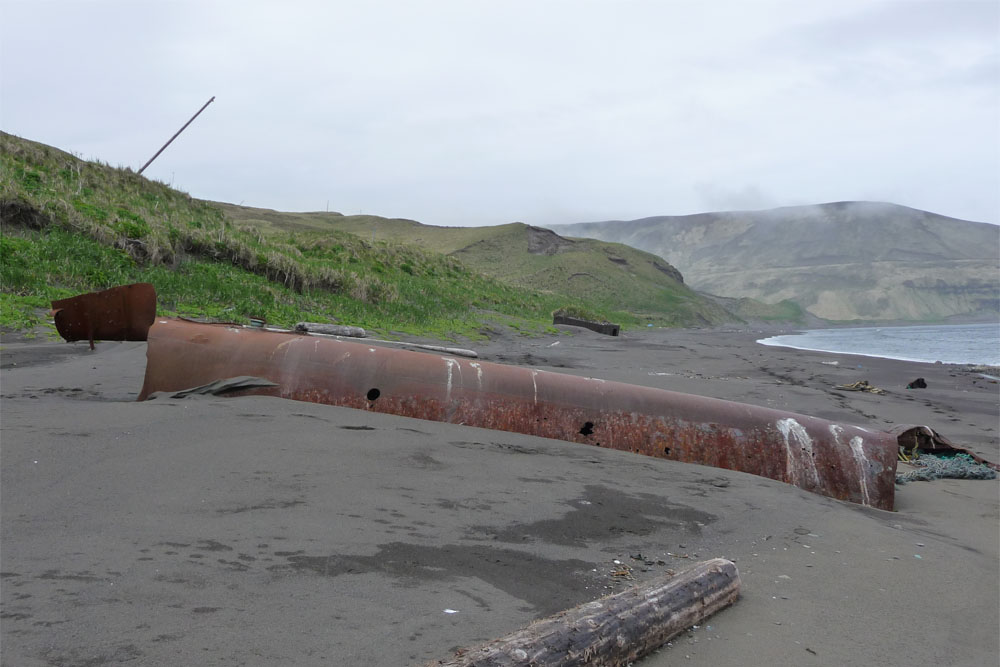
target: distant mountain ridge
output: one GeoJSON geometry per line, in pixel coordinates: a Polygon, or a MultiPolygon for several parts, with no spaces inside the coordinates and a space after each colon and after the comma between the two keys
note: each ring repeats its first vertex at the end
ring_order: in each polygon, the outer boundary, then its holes
{"type": "Polygon", "coordinates": [[[572,237],[587,237],[626,244],[663,257],[683,273],[686,283],[699,290],[727,297],[751,297],[771,304],[787,298],[814,315],[829,320],[900,320],[931,321],[957,317],[986,317],[1000,313],[1000,226],[961,220],[890,203],[872,202],[838,202],[808,206],[793,206],[760,211],[715,212],[683,216],[658,216],[629,221],[610,221],[551,226],[557,233],[572,237]]]}

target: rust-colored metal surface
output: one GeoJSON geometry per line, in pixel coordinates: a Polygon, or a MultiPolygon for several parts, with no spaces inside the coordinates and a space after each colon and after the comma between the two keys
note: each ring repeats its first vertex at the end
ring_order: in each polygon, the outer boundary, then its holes
{"type": "Polygon", "coordinates": [[[156,291],[151,283],[137,283],[51,302],[57,332],[67,341],[88,340],[93,350],[95,340],[142,341],[147,339],[147,333],[155,318],[156,312],[156,291]]]}
{"type": "Polygon", "coordinates": [[[158,391],[176,391],[230,377],[244,375],[266,378],[279,386],[239,393],[266,395],[542,436],[751,473],[792,484],[808,491],[882,509],[892,509],[898,448],[895,436],[879,431],[760,407],[646,387],[433,354],[370,346],[362,343],[223,325],[204,324],[159,318],[149,331],[148,364],[139,401],[158,391]]]}

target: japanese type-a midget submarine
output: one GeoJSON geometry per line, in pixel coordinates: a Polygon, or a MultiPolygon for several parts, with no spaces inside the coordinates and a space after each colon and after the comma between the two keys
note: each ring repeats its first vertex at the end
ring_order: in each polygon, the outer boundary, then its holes
{"type": "Polygon", "coordinates": [[[751,405],[646,387],[458,357],[454,355],[397,349],[331,336],[155,317],[155,293],[151,285],[137,284],[54,302],[56,325],[66,340],[148,340],[147,367],[139,401],[157,392],[175,392],[246,375],[268,381],[238,385],[225,395],[264,395],[540,436],[745,472],[785,482],[811,492],[884,510],[892,510],[899,443],[933,431],[924,426],[896,427],[893,433],[751,405]]]}

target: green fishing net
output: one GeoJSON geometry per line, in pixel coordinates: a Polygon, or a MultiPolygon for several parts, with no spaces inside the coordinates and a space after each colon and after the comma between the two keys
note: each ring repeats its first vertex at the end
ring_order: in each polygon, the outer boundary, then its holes
{"type": "Polygon", "coordinates": [[[924,453],[911,462],[918,469],[896,474],[896,484],[905,484],[911,481],[929,481],[935,479],[949,478],[954,479],[995,479],[997,475],[996,471],[987,465],[977,462],[969,454],[959,453],[952,457],[940,457],[924,453]]]}

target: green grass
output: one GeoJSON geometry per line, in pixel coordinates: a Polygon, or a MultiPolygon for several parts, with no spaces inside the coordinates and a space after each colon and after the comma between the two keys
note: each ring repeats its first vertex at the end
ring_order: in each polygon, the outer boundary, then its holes
{"type": "MultiPolygon", "coordinates": [[[[371,283],[370,289],[395,288],[391,295],[366,294],[366,300],[326,289],[310,289],[300,292],[229,263],[189,256],[175,266],[153,265],[136,260],[125,251],[65,229],[54,227],[42,230],[19,230],[0,237],[0,284],[4,285],[0,325],[8,329],[27,329],[40,323],[38,309],[47,308],[51,300],[131,282],[150,282],[157,288],[159,313],[244,322],[250,317],[264,317],[268,322],[287,327],[298,321],[321,321],[338,320],[381,331],[453,337],[459,335],[476,338],[485,313],[500,313],[537,331],[551,323],[551,312],[564,304],[565,299],[513,288],[467,270],[458,263],[420,263],[412,275],[383,262],[376,268],[387,281],[371,283]]],[[[360,277],[354,286],[355,292],[366,284],[360,277]]]]}
{"type": "Polygon", "coordinates": [[[587,239],[562,240],[557,253],[530,252],[531,239],[550,234],[521,223],[471,228],[430,226],[404,219],[388,219],[370,215],[346,216],[336,213],[288,213],[223,204],[222,209],[235,226],[252,225],[268,234],[277,235],[292,230],[308,235],[348,232],[364,240],[381,239],[455,257],[473,269],[507,284],[563,296],[584,304],[590,310],[621,313],[612,319],[625,325],[652,323],[665,326],[716,324],[737,319],[721,306],[691,290],[676,278],[680,276],[661,258],[624,245],[587,239]]]}
{"type": "MultiPolygon", "coordinates": [[[[124,169],[82,160],[51,147],[0,133],[0,232],[0,326],[10,330],[30,329],[42,322],[50,300],[133,282],[150,282],[157,288],[159,312],[243,322],[257,316],[283,327],[299,321],[340,321],[387,333],[396,332],[449,337],[480,337],[484,319],[518,323],[524,331],[543,331],[551,322],[551,311],[567,305],[586,306],[580,299],[511,285],[471,268],[457,258],[398,243],[367,240],[341,230],[271,229],[245,223],[234,224],[217,205],[195,199],[124,169]]],[[[603,317],[622,319],[629,315],[614,310],[597,308],[603,317]]]]}

